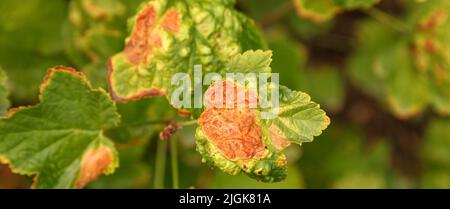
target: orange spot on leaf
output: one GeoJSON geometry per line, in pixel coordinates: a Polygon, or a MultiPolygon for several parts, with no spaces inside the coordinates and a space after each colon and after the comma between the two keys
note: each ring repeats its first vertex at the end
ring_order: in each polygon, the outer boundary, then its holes
{"type": "Polygon", "coordinates": [[[272,145],[274,145],[276,149],[282,150],[289,146],[290,144],[290,143],[281,133],[281,132],[278,127],[277,127],[273,125],[270,128],[270,133],[272,141],[272,145]]]}
{"type": "Polygon", "coordinates": [[[179,11],[173,8],[171,9],[169,9],[165,17],[164,17],[162,25],[164,29],[170,32],[176,33],[179,32],[180,28],[180,24],[181,16],[179,11]]]}
{"type": "Polygon", "coordinates": [[[110,165],[113,161],[113,154],[110,148],[106,147],[102,147],[102,148],[91,150],[86,153],[83,158],[81,163],[81,167],[78,182],[77,180],[76,187],[79,188],[83,188],[90,182],[97,178],[107,170],[110,165]]]}
{"type": "Polygon", "coordinates": [[[149,39],[155,25],[157,16],[156,15],[156,10],[152,4],[148,4],[146,8],[138,15],[136,22],[135,28],[128,42],[125,47],[124,51],[129,61],[133,64],[141,64],[145,62],[147,57],[151,54],[153,45],[149,39]]]}
{"type": "Polygon", "coordinates": [[[253,108],[257,107],[259,102],[258,100],[257,93],[248,90],[230,81],[225,81],[220,84],[212,84],[208,89],[205,94],[205,98],[207,107],[212,107],[221,108],[226,107],[230,108],[237,107],[248,107],[253,108]]]}
{"type": "Polygon", "coordinates": [[[249,99],[257,96],[248,92],[244,87],[237,86],[232,82],[226,81],[218,85],[213,84],[208,90],[205,96],[208,106],[206,110],[200,115],[199,123],[207,137],[221,152],[228,160],[246,160],[252,158],[260,158],[264,157],[266,148],[262,141],[262,130],[256,120],[258,112],[249,108],[249,104],[251,100],[257,102],[257,98],[249,99]],[[225,108],[226,98],[230,98],[234,106],[225,108]],[[239,92],[246,93],[244,98],[239,98],[239,92]],[[218,95],[222,95],[222,99],[215,100],[218,95]],[[235,95],[228,95],[226,94],[231,92],[235,95]]]}
{"type": "Polygon", "coordinates": [[[256,157],[257,158],[261,158],[264,153],[265,148],[261,138],[261,129],[256,122],[256,114],[249,109],[226,109],[208,108],[201,116],[199,122],[204,132],[208,138],[221,152],[228,160],[244,160],[256,157]]]}

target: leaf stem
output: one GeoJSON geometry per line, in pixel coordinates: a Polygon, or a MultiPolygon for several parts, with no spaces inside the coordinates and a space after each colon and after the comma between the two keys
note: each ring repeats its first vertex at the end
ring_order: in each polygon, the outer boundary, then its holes
{"type": "Polygon", "coordinates": [[[164,187],[164,182],[167,155],[166,156],[167,141],[163,140],[157,140],[157,150],[155,162],[154,182],[154,188],[157,189],[163,189],[164,187]]]}
{"type": "Polygon", "coordinates": [[[120,127],[138,127],[152,125],[163,125],[168,123],[168,121],[142,121],[144,122],[139,122],[127,124],[123,126],[120,127]]]}
{"type": "Polygon", "coordinates": [[[397,18],[381,10],[374,7],[371,8],[364,11],[369,15],[369,16],[383,24],[388,26],[402,33],[408,33],[410,32],[410,28],[403,22],[397,18]]]}
{"type": "MultiPolygon", "coordinates": [[[[169,123],[170,121],[171,120],[167,120],[163,121],[145,121],[128,124],[119,127],[139,127],[143,126],[158,125],[165,125],[169,123]]],[[[176,122],[181,126],[189,126],[197,124],[198,122],[197,120],[191,120],[193,121],[180,122],[176,122]]]]}
{"type": "Polygon", "coordinates": [[[196,125],[198,122],[198,120],[191,120],[193,121],[188,121],[179,123],[180,126],[183,127],[187,126],[196,125]]]}
{"type": "Polygon", "coordinates": [[[178,159],[178,152],[177,141],[178,143],[177,137],[173,137],[174,138],[170,139],[171,158],[172,175],[172,179],[173,189],[179,189],[179,178],[178,159]]]}

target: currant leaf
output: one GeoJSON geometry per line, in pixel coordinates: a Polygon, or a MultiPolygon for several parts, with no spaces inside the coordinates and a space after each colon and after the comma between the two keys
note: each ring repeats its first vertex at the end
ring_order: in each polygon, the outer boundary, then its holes
{"type": "Polygon", "coordinates": [[[234,9],[234,1],[216,0],[201,1],[197,0],[178,1],[160,0],[154,0],[143,4],[136,16],[131,19],[131,34],[126,41],[125,48],[122,52],[112,57],[109,63],[109,82],[113,97],[117,101],[124,101],[135,100],[146,97],[169,95],[172,91],[171,82],[172,75],[179,72],[192,73],[194,65],[201,64],[204,72],[218,72],[225,67],[225,63],[239,53],[251,49],[260,49],[266,48],[253,21],[234,9]]]}
{"type": "Polygon", "coordinates": [[[61,67],[57,67],[49,70],[44,83],[41,87],[40,104],[30,107],[22,107],[10,112],[8,118],[0,120],[0,162],[9,164],[12,170],[16,173],[35,176],[34,188],[82,188],[103,173],[112,174],[118,165],[118,158],[117,153],[112,142],[103,135],[103,130],[116,126],[119,121],[119,116],[116,112],[116,107],[106,92],[101,89],[95,90],[91,88],[85,76],[72,69],[61,67]]]}
{"type": "MultiPolygon", "coordinates": [[[[255,179],[265,182],[277,182],[286,178],[286,170],[287,160],[282,151],[293,142],[299,144],[312,141],[314,136],[319,136],[331,121],[317,103],[313,103],[307,94],[290,90],[285,87],[280,87],[280,106],[274,119],[266,119],[262,117],[262,111],[268,111],[262,108],[256,108],[252,105],[255,101],[259,104],[261,100],[253,89],[228,80],[221,83],[213,83],[205,93],[205,100],[208,105],[199,118],[199,127],[196,134],[197,151],[201,154],[204,162],[211,166],[216,167],[231,175],[237,175],[242,172],[255,179]],[[236,95],[245,95],[245,99],[240,98],[236,95]],[[226,101],[233,101],[231,107],[226,101]],[[232,95],[228,95],[227,92],[236,92],[232,95]]],[[[251,51],[241,55],[230,61],[229,68],[248,69],[258,72],[270,72],[271,52],[257,52],[251,51]]]]}
{"type": "Polygon", "coordinates": [[[332,18],[340,12],[345,10],[364,9],[369,8],[381,0],[363,0],[365,1],[357,0],[293,0],[298,14],[300,16],[308,19],[314,22],[318,23],[330,20],[332,18]]]}
{"type": "Polygon", "coordinates": [[[9,92],[7,88],[7,78],[5,73],[0,67],[0,116],[1,116],[5,115],[10,105],[10,103],[8,99],[9,92]]]}
{"type": "Polygon", "coordinates": [[[359,28],[359,42],[357,52],[350,60],[350,72],[353,82],[369,93],[382,100],[398,118],[405,119],[419,115],[429,106],[442,115],[450,114],[450,67],[450,55],[447,50],[450,46],[447,35],[450,31],[450,22],[448,17],[449,1],[439,1],[420,3],[412,2],[407,11],[406,25],[411,35],[407,35],[374,21],[363,22],[359,28]],[[414,91],[404,87],[414,84],[414,91]]]}
{"type": "Polygon", "coordinates": [[[305,93],[291,90],[286,87],[282,86],[280,88],[280,106],[277,115],[275,119],[265,120],[266,125],[270,126],[271,133],[273,138],[280,138],[292,143],[301,144],[305,142],[312,142],[315,136],[319,136],[328,126],[330,123],[330,119],[317,103],[312,102],[310,96],[305,93]]]}
{"type": "Polygon", "coordinates": [[[270,65],[272,61],[272,51],[266,51],[258,50],[256,51],[250,50],[235,56],[228,64],[225,72],[228,73],[236,72],[237,73],[270,73],[271,71],[270,65]]]}

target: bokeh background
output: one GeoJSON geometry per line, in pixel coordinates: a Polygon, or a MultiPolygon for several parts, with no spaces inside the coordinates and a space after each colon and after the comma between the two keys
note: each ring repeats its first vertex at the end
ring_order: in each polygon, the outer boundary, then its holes
{"type": "MultiPolygon", "coordinates": [[[[288,178],[280,183],[264,184],[244,176],[228,176],[201,163],[200,155],[195,151],[194,136],[195,127],[185,127],[168,142],[159,140],[159,133],[164,127],[156,125],[148,125],[145,121],[170,119],[178,117],[164,99],[150,99],[118,105],[123,123],[139,124],[130,128],[122,127],[107,133],[115,142],[120,153],[121,165],[114,175],[100,178],[91,184],[89,188],[172,188],[173,170],[178,168],[181,188],[450,188],[450,33],[450,8],[448,0],[370,0],[366,1],[346,0],[237,0],[236,8],[255,20],[274,54],[272,70],[280,73],[282,83],[292,89],[305,91],[326,110],[332,121],[330,127],[312,143],[289,147],[286,151],[289,162],[288,178]]],[[[106,59],[122,49],[127,32],[127,20],[143,0],[0,0],[0,65],[8,78],[7,82],[12,107],[37,103],[38,88],[48,68],[58,65],[72,66],[86,73],[94,86],[106,87],[106,59]]],[[[29,188],[32,178],[13,174],[6,165],[0,165],[0,188],[29,188]]]]}

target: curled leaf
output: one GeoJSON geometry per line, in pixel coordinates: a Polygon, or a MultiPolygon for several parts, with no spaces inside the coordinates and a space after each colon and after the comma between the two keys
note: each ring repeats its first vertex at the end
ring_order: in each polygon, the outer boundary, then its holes
{"type": "MultiPolygon", "coordinates": [[[[274,148],[271,144],[265,129],[261,124],[258,110],[249,108],[248,100],[238,102],[236,94],[227,100],[232,100],[232,106],[226,106],[227,99],[220,100],[222,104],[215,103],[207,108],[201,115],[199,121],[200,126],[197,131],[197,150],[202,154],[204,162],[217,167],[227,173],[232,175],[236,175],[242,171],[254,178],[266,182],[275,182],[285,179],[286,160],[285,156],[278,150],[274,148]]],[[[231,96],[226,94],[227,88],[232,89],[235,93],[240,92],[245,92],[245,95],[256,95],[255,93],[251,93],[243,87],[229,81],[224,81],[223,84],[218,84],[212,85],[208,91],[212,91],[217,92],[217,85],[223,86],[221,94],[226,98],[231,96]]],[[[205,100],[217,100],[213,96],[205,100]]],[[[206,94],[211,96],[216,94],[206,94]]]]}

